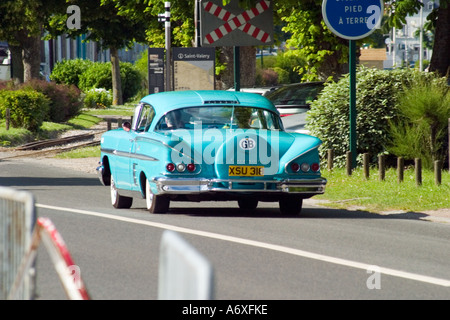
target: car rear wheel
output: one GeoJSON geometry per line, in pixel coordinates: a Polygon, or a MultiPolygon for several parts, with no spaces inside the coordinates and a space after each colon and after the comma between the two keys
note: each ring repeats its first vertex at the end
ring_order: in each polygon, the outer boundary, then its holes
{"type": "Polygon", "coordinates": [[[170,204],[170,199],[166,196],[160,195],[156,195],[152,192],[150,187],[150,183],[146,179],[146,202],[147,208],[150,213],[165,213],[168,211],[170,204]]]}
{"type": "Polygon", "coordinates": [[[286,215],[298,215],[301,211],[302,207],[303,199],[299,198],[295,198],[290,197],[283,199],[279,200],[279,205],[281,214],[286,215]]]}
{"type": "Polygon", "coordinates": [[[118,209],[123,208],[130,208],[132,204],[134,198],[122,196],[119,194],[117,189],[112,175],[111,176],[110,190],[111,192],[111,202],[114,207],[118,209]]]}
{"type": "Polygon", "coordinates": [[[258,205],[258,200],[252,199],[239,199],[238,202],[239,208],[243,210],[255,210],[258,205]]]}

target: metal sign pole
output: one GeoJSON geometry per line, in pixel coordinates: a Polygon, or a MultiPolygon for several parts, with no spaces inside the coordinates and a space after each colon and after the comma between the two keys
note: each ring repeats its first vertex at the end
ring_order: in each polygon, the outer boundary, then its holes
{"type": "Polygon", "coordinates": [[[322,13],[325,23],[332,32],[341,38],[349,40],[349,79],[350,83],[349,102],[349,149],[351,153],[351,167],[356,168],[357,148],[356,117],[356,40],[365,38],[372,33],[379,27],[382,15],[383,5],[383,0],[366,0],[357,5],[339,0],[323,0],[322,7],[322,13]]]}
{"type": "Polygon", "coordinates": [[[165,2],[165,37],[166,59],[166,90],[164,91],[171,91],[171,33],[170,12],[170,2],[165,2]]]}
{"type": "Polygon", "coordinates": [[[356,168],[357,144],[356,121],[357,110],[356,112],[356,40],[349,40],[349,86],[350,90],[349,97],[349,123],[350,127],[349,134],[349,147],[351,154],[352,168],[356,168]]]}
{"type": "Polygon", "coordinates": [[[240,91],[240,48],[239,46],[235,46],[234,49],[234,74],[235,90],[236,92],[240,91]]]}

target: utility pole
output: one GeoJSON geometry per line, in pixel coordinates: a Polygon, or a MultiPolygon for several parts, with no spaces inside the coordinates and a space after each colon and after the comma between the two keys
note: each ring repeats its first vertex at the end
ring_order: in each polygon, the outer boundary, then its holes
{"type": "Polygon", "coordinates": [[[172,91],[171,88],[171,32],[170,13],[170,9],[171,3],[169,2],[165,2],[165,13],[163,14],[159,14],[158,17],[159,22],[165,21],[165,40],[166,60],[166,66],[165,87],[165,91],[172,91]]]}

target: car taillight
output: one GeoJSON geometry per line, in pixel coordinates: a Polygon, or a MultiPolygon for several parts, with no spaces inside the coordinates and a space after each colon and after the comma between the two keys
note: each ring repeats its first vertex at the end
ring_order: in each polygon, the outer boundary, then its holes
{"type": "Polygon", "coordinates": [[[172,163],[170,163],[166,165],[166,167],[167,171],[172,172],[175,170],[175,165],[172,163]]]}
{"type": "Polygon", "coordinates": [[[187,165],[187,169],[190,173],[191,172],[195,171],[196,167],[196,165],[192,163],[191,163],[187,165]]]}
{"type": "Polygon", "coordinates": [[[294,172],[298,172],[300,168],[300,165],[297,163],[292,163],[291,166],[291,170],[294,172]]]}
{"type": "Polygon", "coordinates": [[[311,166],[311,170],[314,172],[318,172],[320,168],[320,165],[317,163],[313,163],[311,166]]]}

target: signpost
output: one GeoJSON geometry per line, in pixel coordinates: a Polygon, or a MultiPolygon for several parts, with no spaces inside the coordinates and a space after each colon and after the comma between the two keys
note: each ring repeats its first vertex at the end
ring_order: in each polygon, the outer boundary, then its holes
{"type": "Polygon", "coordinates": [[[161,92],[165,91],[164,88],[164,48],[148,48],[148,78],[149,94],[161,92]]]}
{"type": "Polygon", "coordinates": [[[214,90],[215,84],[215,48],[178,48],[174,47],[173,50],[174,72],[174,83],[173,87],[174,91],[181,90],[200,90],[205,89],[214,90]]]}
{"type": "Polygon", "coordinates": [[[200,5],[201,27],[201,33],[200,37],[202,47],[234,46],[234,65],[235,91],[240,91],[239,55],[239,46],[248,46],[269,45],[273,44],[273,14],[271,1],[265,0],[258,1],[254,7],[247,10],[242,10],[239,6],[239,0],[232,0],[225,7],[222,0],[198,0],[200,5]]]}
{"type": "Polygon", "coordinates": [[[362,39],[368,36],[376,30],[379,26],[382,18],[383,4],[383,0],[323,0],[322,7],[322,12],[324,20],[327,26],[333,33],[342,38],[349,40],[349,64],[350,86],[350,109],[349,116],[350,128],[349,139],[350,151],[352,155],[352,168],[356,167],[356,158],[357,154],[356,145],[357,138],[356,137],[356,45],[355,40],[362,39]]]}

